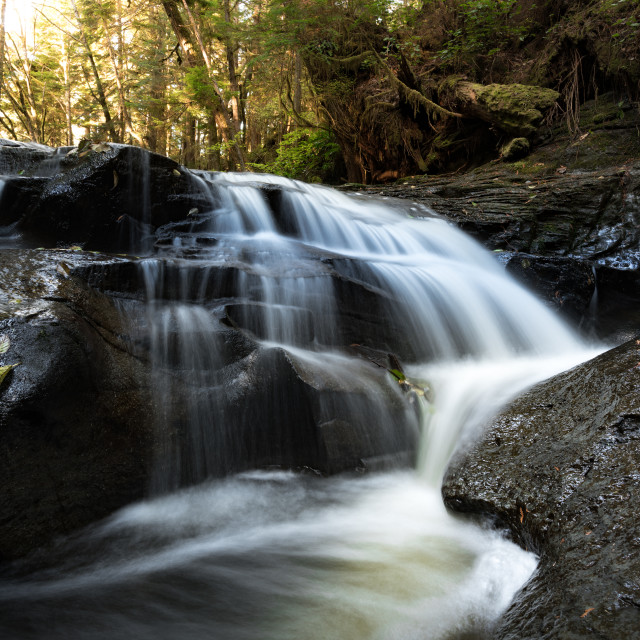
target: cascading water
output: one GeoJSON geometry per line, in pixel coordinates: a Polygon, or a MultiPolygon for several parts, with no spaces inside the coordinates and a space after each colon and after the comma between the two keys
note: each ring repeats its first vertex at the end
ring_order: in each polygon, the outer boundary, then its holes
{"type": "MultiPolygon", "coordinates": [[[[242,175],[195,174],[193,179],[209,200],[208,211],[191,212],[189,221],[159,230],[156,256],[140,261],[148,298],[146,330],[156,374],[158,447],[152,499],[127,508],[76,538],[61,543],[48,569],[26,579],[0,582],[0,636],[9,638],[272,639],[482,638],[535,568],[535,559],[494,532],[450,516],[440,501],[439,483],[453,449],[472,435],[504,402],[527,386],[590,356],[571,331],[505,275],[489,254],[448,224],[419,209],[403,210],[282,179],[242,175]],[[268,462],[264,455],[275,445],[254,431],[266,412],[297,403],[293,393],[270,399],[265,391],[255,395],[264,406],[237,408],[227,389],[246,388],[246,373],[226,356],[229,325],[246,343],[245,365],[258,351],[267,363],[288,361],[319,394],[316,408],[321,434],[331,434],[332,425],[348,423],[375,455],[403,454],[420,440],[417,472],[397,469],[376,474],[325,478],[287,471],[247,470],[218,481],[204,479],[268,462]],[[370,347],[399,356],[411,381],[428,381],[432,395],[417,412],[392,375],[383,374],[357,349],[370,347]],[[363,297],[357,317],[343,306],[356,292],[363,297]]],[[[276,448],[284,463],[288,461],[285,438],[276,448]]]]}

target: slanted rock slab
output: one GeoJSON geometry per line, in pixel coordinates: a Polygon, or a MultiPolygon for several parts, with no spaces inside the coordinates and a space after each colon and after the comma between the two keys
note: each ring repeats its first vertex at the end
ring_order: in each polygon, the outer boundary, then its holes
{"type": "Polygon", "coordinates": [[[495,636],[504,640],[596,638],[613,640],[637,637],[640,626],[640,520],[637,507],[640,501],[640,340],[634,340],[539,385],[519,398],[490,424],[482,438],[470,449],[454,458],[446,475],[442,490],[446,504],[455,511],[488,515],[507,528],[520,545],[540,555],[540,568],[506,613],[495,636]]]}

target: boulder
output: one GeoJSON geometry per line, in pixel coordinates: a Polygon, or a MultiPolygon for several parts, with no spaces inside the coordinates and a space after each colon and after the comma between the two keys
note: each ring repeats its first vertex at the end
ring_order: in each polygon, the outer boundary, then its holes
{"type": "Polygon", "coordinates": [[[387,371],[368,361],[354,361],[341,356],[318,356],[314,359],[276,347],[260,347],[243,359],[219,371],[221,383],[216,409],[221,427],[209,436],[217,443],[209,442],[208,449],[213,459],[210,464],[216,476],[245,469],[268,466],[295,468],[307,467],[328,474],[367,468],[367,460],[375,460],[390,454],[412,458],[418,442],[419,422],[417,411],[387,371]]]}
{"type": "Polygon", "coordinates": [[[512,139],[503,146],[500,150],[501,157],[503,161],[508,162],[521,159],[529,154],[531,146],[529,141],[527,138],[519,137],[512,139]]]}
{"type": "Polygon", "coordinates": [[[542,87],[518,84],[495,84],[483,85],[458,79],[449,90],[453,93],[454,108],[467,117],[485,121],[514,136],[528,136],[535,133],[540,125],[546,112],[554,106],[561,95],[554,90],[542,87]]]}
{"type": "Polygon", "coordinates": [[[636,507],[640,497],[640,340],[633,340],[538,386],[521,396],[488,425],[480,440],[452,460],[441,488],[446,504],[455,511],[489,516],[500,526],[506,527],[521,546],[540,555],[540,567],[506,613],[494,637],[502,639],[563,640],[588,637],[610,639],[636,637],[640,621],[640,558],[638,536],[640,521],[636,507]]]}
{"type": "Polygon", "coordinates": [[[30,175],[48,163],[56,154],[56,150],[45,145],[31,142],[22,142],[4,139],[0,139],[0,175],[11,175],[26,174],[30,175]]]}
{"type": "MultiPolygon", "coordinates": [[[[87,249],[121,251],[133,251],[148,248],[156,228],[174,220],[184,219],[191,209],[209,206],[210,197],[189,172],[170,159],[133,146],[102,143],[79,152],[75,150],[55,156],[58,166],[43,171],[36,167],[26,174],[10,176],[6,180],[0,204],[0,225],[17,224],[17,228],[27,240],[46,246],[79,245],[87,249]]],[[[30,154],[25,161],[34,164],[30,154]]]]}
{"type": "MultiPolygon", "coordinates": [[[[548,258],[573,258],[590,261],[595,266],[597,291],[593,301],[595,326],[598,337],[619,340],[630,334],[626,327],[639,320],[627,318],[630,308],[639,306],[640,300],[640,158],[640,112],[611,92],[580,106],[579,132],[568,132],[565,123],[559,123],[552,128],[543,127],[531,138],[532,154],[519,161],[490,163],[466,172],[449,175],[430,175],[404,179],[386,186],[344,186],[374,195],[406,199],[427,207],[462,228],[492,251],[517,252],[548,258]],[[626,326],[620,335],[616,326],[621,317],[626,326]]],[[[542,287],[538,291],[544,298],[554,285],[553,280],[545,281],[540,272],[535,285],[542,287]]],[[[470,91],[478,98],[477,92],[471,86],[470,91]]]]}

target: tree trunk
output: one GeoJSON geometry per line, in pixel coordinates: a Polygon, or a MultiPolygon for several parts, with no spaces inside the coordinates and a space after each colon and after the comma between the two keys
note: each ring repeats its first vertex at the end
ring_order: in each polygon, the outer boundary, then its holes
{"type": "Polygon", "coordinates": [[[208,132],[207,141],[208,145],[207,154],[207,169],[216,171],[220,171],[221,167],[220,155],[220,151],[218,147],[218,137],[215,117],[209,117],[208,128],[208,132]]]}
{"type": "Polygon", "coordinates": [[[182,164],[191,168],[196,168],[196,118],[190,114],[188,114],[185,122],[183,138],[183,153],[182,164]]]}
{"type": "Polygon", "coordinates": [[[5,27],[6,5],[6,0],[1,0],[0,5],[0,97],[4,84],[4,69],[5,47],[5,27]]]}
{"type": "MultiPolygon", "coordinates": [[[[106,40],[115,80],[118,92],[120,115],[121,126],[120,141],[124,143],[127,132],[139,145],[143,144],[142,138],[135,132],[127,106],[127,102],[122,77],[122,65],[118,63],[118,57],[116,52],[113,47],[108,31],[108,26],[103,19],[103,25],[107,36],[106,40]]],[[[117,37],[121,39],[122,35],[120,32],[117,37]]]]}
{"type": "MultiPolygon", "coordinates": [[[[185,55],[186,64],[190,67],[205,66],[209,73],[209,80],[215,92],[216,100],[212,107],[221,117],[224,122],[224,127],[220,129],[220,122],[218,126],[224,136],[229,142],[235,139],[234,124],[225,104],[223,93],[212,74],[211,64],[195,20],[186,0],[182,1],[190,23],[191,29],[185,24],[176,2],[172,0],[161,0],[175,34],[185,55]],[[198,44],[197,48],[194,43],[193,36],[198,44]]],[[[244,157],[240,145],[234,144],[233,147],[241,168],[245,169],[244,157]]]]}
{"type": "Polygon", "coordinates": [[[293,108],[295,113],[298,114],[301,112],[302,100],[302,84],[301,80],[302,76],[302,57],[297,51],[294,55],[294,77],[293,100],[293,108]]]}
{"type": "MultiPolygon", "coordinates": [[[[231,107],[234,130],[234,138],[241,132],[240,97],[240,90],[237,73],[236,47],[231,37],[225,37],[225,49],[227,62],[229,82],[231,93],[231,107]]],[[[224,0],[224,20],[227,25],[232,25],[230,5],[229,0],[224,0]]]]}
{"type": "Polygon", "coordinates": [[[340,145],[347,172],[347,181],[353,183],[366,183],[366,171],[363,166],[362,162],[355,149],[351,147],[347,147],[343,144],[340,145]]]}
{"type": "MultiPolygon", "coordinates": [[[[156,32],[155,45],[156,52],[153,56],[152,61],[149,86],[150,91],[147,109],[145,140],[150,150],[163,155],[167,155],[167,112],[166,95],[167,83],[162,52],[165,44],[165,29],[158,27],[156,32]]],[[[161,21],[158,7],[152,7],[150,17],[151,23],[157,25],[161,21]]]]}
{"type": "Polygon", "coordinates": [[[71,64],[68,39],[65,34],[61,31],[60,40],[60,45],[62,57],[60,64],[62,70],[64,82],[64,107],[66,127],[66,143],[69,147],[73,145],[72,107],[71,90],[71,81],[70,77],[71,69],[71,64]]]}
{"type": "Polygon", "coordinates": [[[80,32],[80,38],[87,54],[96,86],[97,92],[97,98],[102,110],[108,132],[112,140],[117,140],[118,136],[110,112],[108,103],[104,89],[93,54],[92,50],[85,32],[83,28],[77,6],[75,0],[71,0],[71,5],[78,24],[78,28],[80,32]]]}

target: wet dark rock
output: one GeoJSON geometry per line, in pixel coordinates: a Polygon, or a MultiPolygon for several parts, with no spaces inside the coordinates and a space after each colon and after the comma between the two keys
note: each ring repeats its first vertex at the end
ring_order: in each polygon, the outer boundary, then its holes
{"type": "Polygon", "coordinates": [[[636,637],[640,623],[640,559],[638,533],[640,525],[636,507],[640,498],[640,342],[633,340],[569,371],[555,377],[524,394],[492,421],[479,441],[453,460],[446,475],[442,489],[446,504],[455,511],[486,515],[508,528],[517,542],[540,555],[540,568],[504,616],[495,637],[505,639],[563,639],[591,637],[611,639],[636,637]]]}
{"type": "MultiPolygon", "coordinates": [[[[0,252],[0,335],[9,336],[11,347],[0,359],[0,365],[21,363],[0,385],[0,451],[2,455],[0,505],[0,562],[16,558],[105,516],[152,491],[161,491],[246,469],[272,465],[289,468],[309,467],[324,473],[406,464],[413,457],[418,437],[418,416],[410,394],[403,393],[387,370],[369,356],[357,361],[336,356],[324,365],[282,349],[259,346],[253,336],[261,332],[254,321],[260,317],[246,300],[237,298],[237,266],[209,267],[183,260],[153,261],[80,251],[11,249],[0,252]],[[152,368],[154,357],[147,298],[160,304],[203,304],[218,330],[203,336],[216,358],[200,371],[185,366],[183,335],[167,330],[161,367],[152,368]],[[219,426],[204,437],[193,430],[194,415],[214,415],[219,426]],[[145,289],[143,262],[150,269],[164,269],[157,292],[145,289]],[[176,452],[181,461],[169,486],[156,484],[154,478],[175,463],[176,452]]],[[[335,274],[352,303],[374,293],[335,274]]],[[[342,320],[351,327],[343,337],[364,336],[356,310],[342,320]]],[[[368,337],[374,345],[382,333],[379,318],[368,337]]],[[[301,308],[301,326],[311,326],[308,309],[301,308]]]]}
{"type": "Polygon", "coordinates": [[[0,224],[7,226],[15,223],[19,223],[25,211],[29,211],[33,208],[38,206],[40,197],[49,179],[44,177],[14,176],[6,180],[0,198],[0,224]]]}
{"type": "MultiPolygon", "coordinates": [[[[248,292],[261,290],[261,275],[252,271],[250,265],[239,263],[210,264],[182,259],[164,260],[109,259],[105,260],[96,259],[71,266],[73,274],[79,276],[92,286],[112,295],[138,299],[177,300],[202,304],[212,309],[222,305],[224,309],[221,319],[229,326],[249,333],[253,338],[265,339],[268,334],[268,314],[276,315],[277,311],[268,309],[260,300],[246,300],[248,292]],[[154,290],[148,292],[143,275],[144,269],[159,270],[154,290]]],[[[327,278],[337,300],[335,308],[324,308],[324,321],[332,322],[337,331],[331,337],[333,346],[347,347],[356,344],[396,354],[403,360],[412,362],[431,357],[432,353],[416,352],[416,347],[401,318],[390,317],[388,311],[395,303],[386,293],[350,276],[344,261],[320,255],[310,255],[293,277],[300,273],[327,278]]],[[[296,315],[295,329],[298,333],[295,344],[304,345],[320,337],[315,334],[312,313],[307,307],[288,308],[288,313],[296,315]]]]}
{"type": "Polygon", "coordinates": [[[143,496],[149,460],[150,425],[145,366],[129,354],[121,337],[124,330],[120,316],[109,299],[66,274],[65,253],[7,250],[0,252],[0,332],[11,340],[9,351],[0,357],[2,365],[20,363],[0,387],[0,486],[0,560],[11,559],[100,518],[143,496]]]}
{"type": "MultiPolygon", "coordinates": [[[[418,416],[384,369],[364,361],[357,365],[360,373],[366,373],[365,382],[359,377],[349,375],[348,362],[337,359],[334,372],[279,348],[260,348],[235,369],[232,383],[227,384],[222,413],[234,432],[225,446],[228,452],[244,452],[244,456],[235,457],[243,468],[273,465],[292,467],[307,466],[326,473],[334,473],[364,467],[364,459],[374,459],[385,454],[406,455],[406,451],[415,451],[418,435],[418,416]],[[392,431],[387,428],[391,422],[398,427],[392,431]]],[[[227,464],[235,455],[231,454],[226,456],[227,464]]]]}
{"type": "Polygon", "coordinates": [[[368,192],[416,200],[427,205],[468,232],[491,250],[519,251],[541,255],[567,256],[593,260],[599,264],[631,269],[639,264],[640,194],[640,164],[631,162],[623,167],[609,167],[591,171],[577,171],[548,174],[516,174],[512,168],[503,168],[499,165],[487,166],[460,176],[427,176],[409,187],[399,184],[387,187],[367,188],[368,192]]]}
{"type": "MultiPolygon", "coordinates": [[[[604,317],[598,325],[606,329],[597,335],[602,338],[611,338],[615,332],[610,326],[622,307],[615,300],[631,300],[635,306],[640,302],[640,162],[630,162],[622,167],[611,167],[590,171],[581,171],[536,175],[514,175],[513,169],[490,166],[459,176],[427,177],[409,185],[367,188],[368,192],[410,199],[432,208],[470,234],[492,251],[515,253],[538,256],[542,261],[557,259],[568,265],[570,259],[576,259],[575,270],[584,270],[590,263],[595,269],[599,295],[595,302],[595,317],[604,317]]],[[[549,292],[557,283],[558,271],[546,268],[533,270],[537,277],[526,277],[527,284],[540,296],[549,300],[549,292]]],[[[581,286],[570,315],[577,315],[585,294],[581,286]]]]}
{"type": "Polygon", "coordinates": [[[597,269],[598,280],[597,299],[597,309],[595,335],[605,338],[608,343],[619,344],[632,338],[637,332],[640,325],[640,271],[636,269],[632,270],[623,270],[605,266],[597,269]]]}
{"type": "Polygon", "coordinates": [[[300,307],[296,308],[289,307],[281,313],[269,305],[254,302],[248,303],[227,304],[225,307],[226,319],[231,326],[248,331],[259,339],[268,339],[275,325],[282,327],[282,331],[286,330],[285,321],[291,323],[293,330],[290,336],[280,335],[281,340],[287,339],[288,343],[303,346],[312,343],[315,337],[314,332],[314,325],[312,312],[308,309],[300,307]],[[286,313],[286,321],[283,314],[286,313]]]}
{"type": "Polygon", "coordinates": [[[97,151],[90,151],[86,154],[56,155],[58,166],[46,171],[47,177],[12,176],[7,179],[2,197],[0,213],[0,226],[18,221],[18,228],[27,239],[43,245],[76,244],[88,249],[123,251],[137,250],[152,241],[152,235],[156,228],[169,222],[185,218],[193,208],[207,207],[208,200],[189,173],[168,158],[132,146],[111,144],[97,151]]]}
{"type": "Polygon", "coordinates": [[[56,150],[45,145],[29,142],[21,142],[12,140],[0,139],[0,175],[10,175],[25,174],[30,175],[52,158],[55,154],[56,150]]]}
{"type": "Polygon", "coordinates": [[[533,292],[538,294],[549,306],[571,321],[575,327],[592,321],[591,315],[594,311],[592,305],[596,288],[595,282],[596,278],[594,266],[590,261],[574,258],[551,256],[539,256],[523,253],[506,252],[498,254],[498,258],[505,266],[508,272],[533,292]]]}

